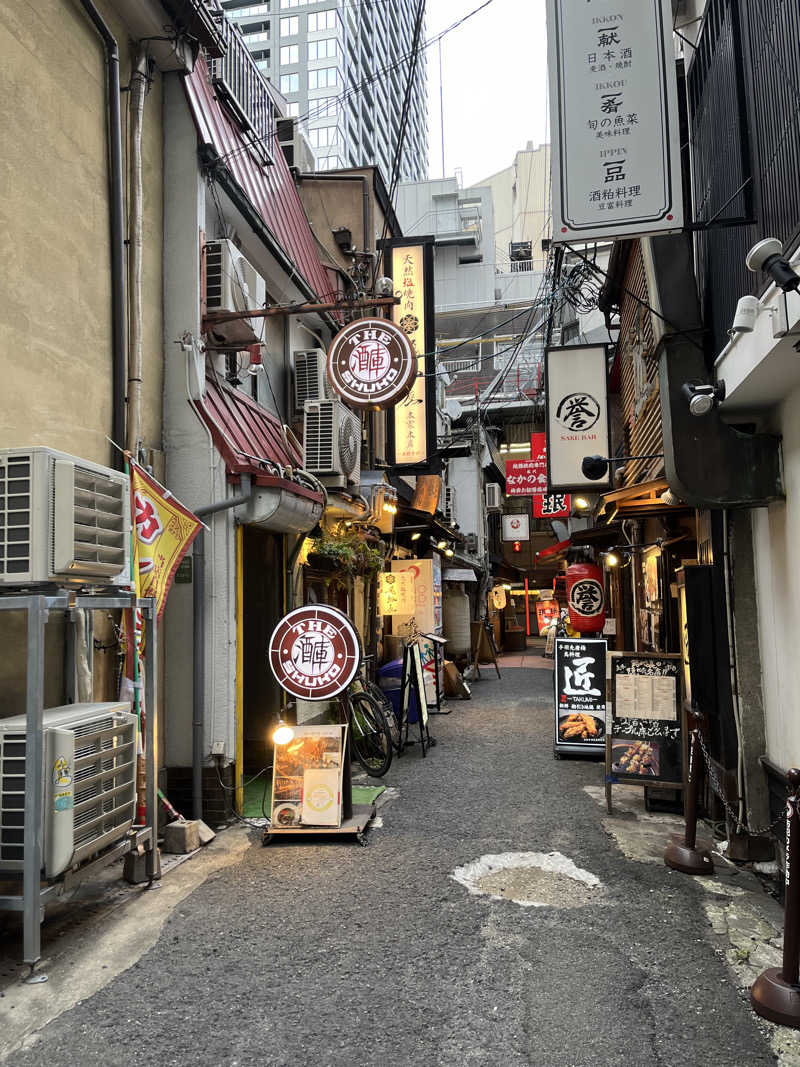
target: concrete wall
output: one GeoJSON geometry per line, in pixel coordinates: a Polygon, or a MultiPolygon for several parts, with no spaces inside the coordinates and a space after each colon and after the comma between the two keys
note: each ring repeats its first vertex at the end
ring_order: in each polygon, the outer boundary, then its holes
{"type": "Polygon", "coordinates": [[[800,393],[800,386],[788,394],[776,411],[773,428],[783,435],[783,452],[786,499],[752,512],[754,557],[757,593],[767,753],[770,759],[784,769],[800,765],[800,659],[796,653],[797,635],[800,631],[800,572],[797,567],[797,546],[800,542],[800,425],[796,416],[800,393]]]}
{"type": "MultiPolygon", "coordinates": [[[[106,465],[112,460],[106,436],[112,433],[112,333],[107,124],[106,61],[101,41],[79,4],[66,0],[41,0],[35,4],[0,0],[0,80],[3,165],[0,174],[0,379],[4,382],[0,407],[0,448],[42,444],[106,465]]],[[[161,443],[162,333],[162,83],[157,70],[145,104],[143,134],[144,211],[143,228],[143,439],[154,450],[157,474],[161,443]]],[[[0,626],[4,654],[0,659],[2,715],[24,711],[26,634],[22,617],[4,613],[0,626]]],[[[55,615],[48,626],[47,705],[60,704],[67,696],[63,680],[64,622],[55,615]]],[[[132,58],[126,28],[106,1],[97,5],[120,44],[122,85],[129,81],[132,58]]],[[[113,699],[116,655],[110,652],[95,655],[95,699],[113,699]]],[[[105,613],[95,613],[96,636],[105,643],[114,639],[105,613]]],[[[123,164],[127,167],[127,132],[123,97],[123,164]]]]}
{"type": "MultiPolygon", "coordinates": [[[[66,0],[41,0],[37,4],[0,0],[0,91],[3,101],[0,126],[4,148],[0,198],[0,372],[4,386],[0,418],[0,447],[42,443],[102,463],[109,463],[112,403],[110,237],[108,198],[106,71],[104,51],[98,35],[79,6],[66,0]]],[[[161,79],[157,72],[144,109],[144,253],[143,276],[144,328],[144,438],[149,446],[160,447],[161,391],[161,232],[162,220],[161,149],[161,79]]],[[[131,70],[126,29],[105,1],[97,5],[118,39],[121,53],[121,83],[127,84],[131,70]]]]}
{"type": "Polygon", "coordinates": [[[543,270],[547,258],[541,247],[541,240],[550,236],[549,211],[550,146],[545,144],[534,148],[530,141],[525,150],[518,152],[512,165],[478,183],[491,189],[494,203],[496,258],[502,263],[508,256],[510,242],[531,241],[534,267],[538,271],[543,270]]]}

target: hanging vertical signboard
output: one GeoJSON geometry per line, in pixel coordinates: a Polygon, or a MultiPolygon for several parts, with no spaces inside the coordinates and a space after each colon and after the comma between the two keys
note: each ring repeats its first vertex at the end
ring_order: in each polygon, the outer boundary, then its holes
{"type": "Polygon", "coordinates": [[[672,36],[672,0],[594,0],[590,3],[577,3],[573,0],[547,0],[548,52],[552,131],[553,243],[582,242],[680,231],[683,218],[676,64],[672,36]]]}
{"type": "Polygon", "coordinates": [[[428,459],[436,450],[435,347],[433,276],[433,238],[418,239],[408,242],[386,242],[386,269],[393,280],[395,293],[401,300],[393,309],[393,319],[408,337],[417,361],[417,376],[409,393],[393,410],[389,419],[389,463],[396,469],[419,472],[426,470],[428,459]]]}
{"type": "Polygon", "coordinates": [[[545,354],[547,423],[547,473],[549,489],[554,492],[610,488],[610,470],[604,479],[592,480],[583,475],[581,467],[584,458],[594,455],[608,456],[610,447],[607,387],[606,346],[579,346],[550,347],[545,354]]]}
{"type": "Polygon", "coordinates": [[[555,722],[555,753],[566,752],[602,755],[605,744],[606,690],[606,662],[607,642],[600,639],[572,639],[558,638],[555,642],[555,665],[554,672],[556,709],[555,722]]]}

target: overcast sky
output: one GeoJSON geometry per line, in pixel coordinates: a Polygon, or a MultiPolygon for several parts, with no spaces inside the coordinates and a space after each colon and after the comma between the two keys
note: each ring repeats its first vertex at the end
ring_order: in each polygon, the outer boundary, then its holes
{"type": "MultiPolygon", "coordinates": [[[[492,0],[489,6],[442,39],[445,152],[446,176],[452,176],[458,166],[462,169],[464,184],[471,185],[512,164],[516,153],[530,140],[536,145],[548,140],[545,0],[492,0]]],[[[430,103],[430,178],[442,177],[439,49],[436,44],[427,50],[430,103]]],[[[427,40],[478,6],[482,0],[427,0],[427,40]]]]}

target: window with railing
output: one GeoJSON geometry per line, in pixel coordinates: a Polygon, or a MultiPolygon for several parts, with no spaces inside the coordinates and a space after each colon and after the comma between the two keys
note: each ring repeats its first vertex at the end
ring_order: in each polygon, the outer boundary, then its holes
{"type": "Polygon", "coordinates": [[[226,47],[225,56],[211,60],[211,76],[218,97],[236,122],[257,158],[264,164],[271,164],[273,160],[273,144],[275,133],[275,106],[266,80],[247,46],[240,30],[223,18],[218,25],[226,47]]]}

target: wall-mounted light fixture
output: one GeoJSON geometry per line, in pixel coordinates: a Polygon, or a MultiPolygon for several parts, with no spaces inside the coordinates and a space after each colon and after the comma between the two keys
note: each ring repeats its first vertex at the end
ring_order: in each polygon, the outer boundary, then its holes
{"type": "Polygon", "coordinates": [[[707,415],[725,398],[726,393],[725,382],[721,381],[715,384],[710,384],[686,382],[682,386],[682,391],[688,402],[690,412],[693,416],[700,417],[707,415]]]}
{"type": "Polygon", "coordinates": [[[602,479],[607,475],[610,464],[616,464],[634,461],[653,459],[664,459],[664,453],[635,456],[612,457],[607,458],[596,455],[584,457],[581,464],[581,470],[585,478],[595,481],[602,479]]]}

